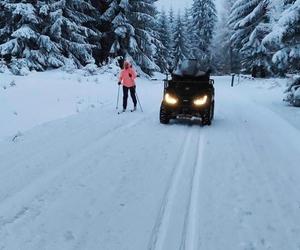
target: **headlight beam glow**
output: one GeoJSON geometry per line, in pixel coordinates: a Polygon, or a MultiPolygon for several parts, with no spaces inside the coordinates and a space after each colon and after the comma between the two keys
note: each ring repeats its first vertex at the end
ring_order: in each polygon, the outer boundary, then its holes
{"type": "Polygon", "coordinates": [[[169,95],[171,94],[166,93],[165,95],[165,99],[166,103],[173,105],[177,104],[178,100],[176,97],[169,95]]]}
{"type": "Polygon", "coordinates": [[[208,97],[206,94],[205,96],[197,98],[193,101],[194,105],[199,106],[201,106],[207,103],[208,97]]]}

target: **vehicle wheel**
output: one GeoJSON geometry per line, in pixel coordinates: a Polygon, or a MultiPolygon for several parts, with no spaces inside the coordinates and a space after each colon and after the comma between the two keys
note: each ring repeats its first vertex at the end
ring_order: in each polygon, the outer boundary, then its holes
{"type": "Polygon", "coordinates": [[[214,103],[212,103],[211,106],[202,117],[202,126],[208,125],[209,126],[211,125],[214,115],[214,103]]]}
{"type": "Polygon", "coordinates": [[[214,118],[214,114],[215,104],[214,101],[211,106],[211,112],[210,110],[211,116],[211,122],[214,118]]]}
{"type": "Polygon", "coordinates": [[[208,116],[204,116],[202,119],[202,124],[200,125],[204,126],[208,125],[209,127],[211,125],[211,121],[208,116]]]}
{"type": "Polygon", "coordinates": [[[168,112],[162,103],[160,111],[160,123],[164,124],[168,124],[170,121],[170,116],[168,112]]]}

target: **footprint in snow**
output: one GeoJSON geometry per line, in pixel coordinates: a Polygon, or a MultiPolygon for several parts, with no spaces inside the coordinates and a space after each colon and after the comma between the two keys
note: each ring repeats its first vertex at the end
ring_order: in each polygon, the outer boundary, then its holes
{"type": "Polygon", "coordinates": [[[64,238],[66,241],[70,241],[75,239],[74,235],[73,235],[72,231],[69,230],[64,233],[64,238]]]}

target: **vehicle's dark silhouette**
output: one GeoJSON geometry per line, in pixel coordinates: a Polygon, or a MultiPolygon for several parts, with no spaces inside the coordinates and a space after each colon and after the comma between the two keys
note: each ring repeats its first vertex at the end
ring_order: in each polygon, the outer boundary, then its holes
{"type": "Polygon", "coordinates": [[[215,103],[214,96],[215,91],[214,88],[214,80],[210,79],[210,71],[205,72],[201,70],[201,65],[195,60],[188,59],[180,63],[176,70],[171,73],[171,81],[167,78],[164,82],[164,95],[160,110],[160,122],[163,124],[168,124],[171,119],[184,118],[192,119],[193,118],[197,118],[201,119],[201,125],[211,125],[214,115],[214,107],[215,103]]]}

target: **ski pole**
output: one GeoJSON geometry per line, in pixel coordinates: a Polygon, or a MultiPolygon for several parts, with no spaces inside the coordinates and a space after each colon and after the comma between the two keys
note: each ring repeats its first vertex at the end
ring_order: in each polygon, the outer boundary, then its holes
{"type": "Polygon", "coordinates": [[[142,112],[143,112],[143,111],[139,98],[137,94],[137,92],[135,92],[138,103],[142,112]]]}
{"type": "Polygon", "coordinates": [[[118,89],[117,102],[116,109],[118,109],[119,101],[120,87],[120,85],[118,85],[118,89]]]}

